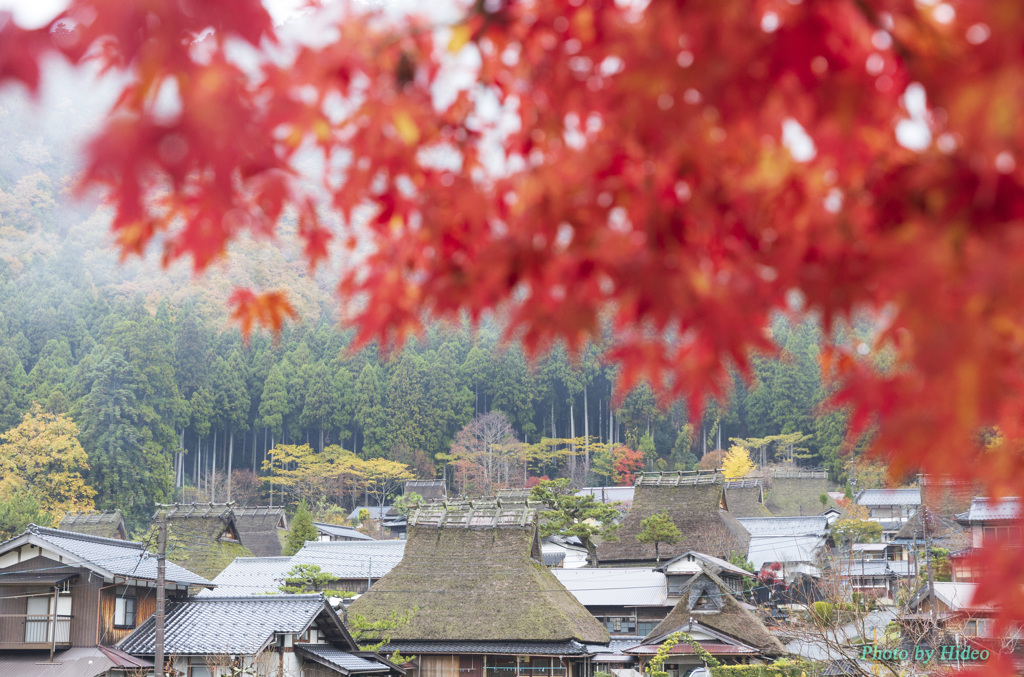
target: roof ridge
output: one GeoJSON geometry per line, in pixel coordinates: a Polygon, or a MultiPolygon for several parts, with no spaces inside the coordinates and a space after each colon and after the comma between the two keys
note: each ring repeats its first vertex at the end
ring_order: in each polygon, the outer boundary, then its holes
{"type": "Polygon", "coordinates": [[[218,596],[192,596],[185,599],[176,600],[177,604],[191,603],[196,602],[237,602],[292,601],[312,601],[316,600],[323,601],[327,600],[322,593],[310,594],[292,594],[282,593],[277,594],[226,596],[222,597],[218,596]]]}
{"type": "Polygon", "coordinates": [[[63,530],[40,526],[31,523],[25,530],[39,536],[44,536],[48,534],[70,539],[97,543],[139,550],[147,552],[143,543],[135,541],[128,541],[63,530]]]}

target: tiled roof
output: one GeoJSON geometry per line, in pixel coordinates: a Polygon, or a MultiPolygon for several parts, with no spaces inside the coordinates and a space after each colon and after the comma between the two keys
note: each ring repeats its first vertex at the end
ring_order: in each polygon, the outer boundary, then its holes
{"type": "Polygon", "coordinates": [[[542,552],[543,563],[549,567],[555,567],[565,559],[565,551],[558,551],[556,552],[542,552]]]}
{"type": "Polygon", "coordinates": [[[352,654],[328,644],[294,644],[295,651],[301,655],[306,654],[310,655],[318,662],[336,669],[345,674],[380,673],[387,673],[390,669],[388,665],[352,654]]]}
{"type": "Polygon", "coordinates": [[[320,532],[334,536],[339,536],[353,540],[368,541],[376,540],[369,536],[358,531],[352,527],[318,522],[314,522],[314,525],[320,532]]]}
{"type": "Polygon", "coordinates": [[[347,518],[351,521],[359,519],[358,518],[360,511],[365,510],[369,512],[370,519],[380,519],[381,515],[387,516],[389,514],[397,514],[393,505],[386,505],[384,506],[359,506],[352,511],[347,518]]]}
{"type": "MultiPolygon", "coordinates": [[[[326,607],[322,595],[287,595],[283,596],[259,596],[228,598],[192,598],[186,601],[168,603],[165,624],[165,650],[168,655],[214,655],[225,654],[248,655],[256,653],[273,640],[275,633],[302,633],[326,607]]],[[[119,648],[134,655],[148,656],[154,654],[155,638],[155,620],[153,615],[120,643],[119,648]]]]}
{"type": "Polygon", "coordinates": [[[862,506],[921,505],[921,489],[915,488],[880,489],[870,489],[860,492],[856,499],[856,503],[862,506]]]}
{"type": "MultiPolygon", "coordinates": [[[[0,660],[0,677],[91,677],[95,675],[106,675],[111,669],[146,667],[152,668],[152,662],[136,659],[106,647],[77,647],[55,653],[53,663],[46,662],[46,655],[33,652],[22,654],[18,652],[5,652],[0,660]]],[[[116,674],[125,674],[119,670],[116,674]]]]}
{"type": "Polygon", "coordinates": [[[795,517],[739,518],[739,522],[749,531],[752,537],[763,536],[824,536],[828,530],[828,522],[825,516],[797,516],[795,517]]]}
{"type": "Polygon", "coordinates": [[[368,576],[373,579],[378,579],[388,572],[402,559],[406,541],[399,540],[383,541],[362,541],[308,542],[295,556],[269,557],[264,558],[238,557],[213,580],[218,587],[214,590],[201,592],[202,597],[225,597],[278,593],[280,584],[289,570],[299,564],[317,564],[323,571],[342,579],[364,579],[368,576]]]}
{"type": "Polygon", "coordinates": [[[599,502],[606,503],[621,502],[628,503],[632,501],[634,497],[635,489],[632,485],[627,487],[585,487],[576,492],[576,496],[593,495],[599,502]]]}
{"type": "MultiPolygon", "coordinates": [[[[758,650],[752,647],[735,645],[722,643],[700,642],[700,646],[711,655],[732,654],[758,654],[758,650]]],[[[623,652],[632,655],[654,655],[660,649],[660,645],[640,645],[628,649],[623,652]]],[[[685,642],[680,642],[671,648],[669,655],[683,655],[696,653],[694,648],[685,642]]]]}
{"type": "Polygon", "coordinates": [[[766,563],[780,562],[791,563],[813,563],[827,542],[825,536],[764,536],[752,537],[748,551],[747,558],[753,565],[755,569],[759,569],[766,563]]]}
{"type": "Polygon", "coordinates": [[[377,650],[382,654],[388,654],[397,651],[404,654],[456,654],[460,653],[475,654],[558,655],[562,656],[577,655],[585,655],[589,652],[584,645],[574,640],[545,643],[537,642],[504,642],[454,641],[434,642],[412,641],[394,641],[383,645],[377,650]]]}
{"type": "MultiPolygon", "coordinates": [[[[157,556],[146,551],[141,543],[125,541],[29,525],[28,532],[56,547],[71,553],[76,557],[114,575],[137,579],[156,580],[157,570],[157,556]]],[[[182,584],[209,585],[209,581],[167,560],[166,565],[166,578],[169,582],[182,584]]]]}
{"type": "Polygon", "coordinates": [[[958,521],[965,522],[979,522],[1009,520],[1017,519],[1020,515],[1019,499],[1015,497],[1010,497],[1002,499],[995,499],[983,497],[975,497],[972,501],[969,511],[956,515],[958,521]]]}
{"type": "Polygon", "coordinates": [[[316,564],[341,579],[362,578],[369,577],[375,579],[381,578],[402,560],[406,545],[405,540],[389,540],[385,541],[360,541],[308,542],[292,559],[293,564],[316,564]]]}
{"type": "Polygon", "coordinates": [[[609,605],[614,606],[670,606],[667,597],[667,586],[665,574],[645,568],[577,568],[575,569],[553,569],[554,576],[585,606],[609,605]]]}
{"type": "Polygon", "coordinates": [[[843,575],[849,575],[854,577],[869,576],[884,576],[891,573],[903,577],[908,577],[912,572],[911,563],[907,561],[892,561],[877,559],[843,559],[837,561],[832,565],[843,575]]]}

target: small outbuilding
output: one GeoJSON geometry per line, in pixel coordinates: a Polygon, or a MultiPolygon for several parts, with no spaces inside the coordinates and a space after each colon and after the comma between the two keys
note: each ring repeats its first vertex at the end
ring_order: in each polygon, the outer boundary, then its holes
{"type": "Polygon", "coordinates": [[[127,532],[121,510],[111,511],[92,511],[72,512],[65,515],[62,519],[58,528],[61,530],[119,540],[128,540],[127,532]]]}

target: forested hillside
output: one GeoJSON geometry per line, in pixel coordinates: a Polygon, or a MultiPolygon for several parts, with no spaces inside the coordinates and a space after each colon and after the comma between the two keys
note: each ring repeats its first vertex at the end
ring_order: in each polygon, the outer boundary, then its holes
{"type": "MultiPolygon", "coordinates": [[[[646,385],[613,402],[617,370],[601,358],[603,346],[591,346],[576,360],[559,350],[531,365],[518,347],[499,345],[500,327],[491,319],[474,332],[467,327],[433,326],[421,340],[392,355],[381,355],[374,345],[357,352],[349,351],[350,334],[338,326],[330,295],[285,248],[249,241],[233,266],[220,266],[196,281],[181,267],[162,272],[153,260],[136,259],[119,266],[109,248],[106,211],[87,202],[71,203],[66,192],[76,165],[66,151],[87,114],[70,104],[55,108],[67,124],[27,125],[33,109],[11,98],[0,102],[0,130],[5,136],[0,158],[0,430],[14,429],[37,402],[45,414],[67,414],[89,462],[83,473],[98,508],[123,508],[137,524],[149,515],[154,502],[180,498],[225,499],[222,479],[228,467],[259,473],[268,451],[278,444],[309,444],[314,453],[337,444],[363,458],[385,458],[407,463],[419,477],[440,477],[455,434],[480,413],[504,411],[519,441],[588,436],[596,442],[620,443],[640,451],[648,468],[691,468],[706,451],[729,446],[729,437],[756,438],[799,431],[809,436],[794,450],[779,450],[805,466],[827,466],[836,480],[847,472],[840,451],[846,427],[843,414],[817,412],[825,395],[818,369],[819,329],[811,319],[795,324],[779,317],[770,331],[784,350],[780,360],[757,359],[755,379],[748,385],[736,375],[732,397],[725,404],[712,401],[700,421],[690,421],[680,403],[658,404],[646,385]],[[235,283],[289,287],[303,320],[286,328],[277,342],[256,333],[247,345],[226,318],[225,299],[235,283]]],[[[565,475],[560,459],[534,462],[527,475],[565,475]]],[[[611,482],[614,475],[594,472],[573,477],[578,482],[611,482]]],[[[267,488],[242,475],[250,496],[265,500],[267,488]]]]}

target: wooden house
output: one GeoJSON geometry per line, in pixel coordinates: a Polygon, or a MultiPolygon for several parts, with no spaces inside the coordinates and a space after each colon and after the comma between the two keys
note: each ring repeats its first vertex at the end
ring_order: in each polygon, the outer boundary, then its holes
{"type": "Polygon", "coordinates": [[[62,530],[120,540],[128,540],[127,530],[120,510],[112,511],[92,511],[72,512],[65,515],[60,522],[58,528],[62,530]]]}
{"type": "Polygon", "coordinates": [[[771,517],[772,513],[764,506],[764,493],[763,480],[759,478],[742,478],[725,481],[725,489],[726,499],[729,511],[736,518],[750,518],[771,517]]]}
{"type": "Polygon", "coordinates": [[[892,521],[903,523],[918,511],[921,505],[921,490],[918,486],[909,488],[894,488],[870,489],[861,491],[857,496],[854,502],[868,510],[870,520],[881,522],[892,521]]]}
{"type": "Polygon", "coordinates": [[[650,565],[656,562],[655,545],[638,542],[637,537],[642,531],[641,521],[652,515],[666,511],[683,536],[683,540],[673,545],[661,544],[658,549],[661,559],[671,559],[688,551],[694,550],[727,560],[734,554],[746,556],[750,537],[748,532],[727,509],[723,475],[714,471],[643,473],[637,478],[633,502],[618,533],[619,541],[607,541],[599,545],[597,551],[599,564],[611,566],[650,565]]]}
{"type": "MultiPolygon", "coordinates": [[[[252,552],[243,544],[231,504],[202,504],[190,503],[157,507],[165,513],[168,534],[167,556],[168,560],[211,580],[224,570],[236,557],[252,557],[252,552]]],[[[155,520],[152,529],[156,528],[155,520]]]]}
{"type": "Polygon", "coordinates": [[[350,526],[338,525],[320,522],[313,522],[314,526],[317,530],[318,534],[318,540],[322,542],[341,541],[370,541],[377,540],[372,537],[362,533],[350,526]]]}
{"type": "MultiPolygon", "coordinates": [[[[785,649],[746,604],[735,599],[727,584],[710,569],[702,566],[700,571],[688,579],[675,606],[665,619],[637,646],[627,649],[625,653],[639,657],[642,665],[650,659],[669,635],[681,631],[686,633],[704,650],[726,665],[763,662],[785,655],[785,649]]],[[[682,640],[670,650],[664,669],[672,674],[684,675],[694,668],[703,666],[703,661],[692,644],[682,640]]]]}
{"type": "MultiPolygon", "coordinates": [[[[399,677],[405,671],[375,653],[360,651],[337,614],[322,596],[318,595],[254,596],[231,598],[194,598],[175,600],[168,604],[165,622],[165,656],[176,674],[192,677],[217,677],[228,674],[299,675],[306,677],[326,677],[366,675],[399,677]]],[[[132,655],[152,660],[155,652],[155,623],[151,618],[124,640],[119,648],[132,655]]]]}
{"type": "Polygon", "coordinates": [[[391,640],[380,649],[416,656],[415,673],[423,677],[508,677],[513,674],[552,677],[574,677],[581,675],[590,644],[608,644],[609,633],[542,563],[536,509],[522,504],[504,506],[494,502],[424,506],[413,512],[409,519],[410,531],[403,560],[348,608],[374,622],[414,609],[408,623],[386,633],[391,640]]]}
{"type": "MultiPolygon", "coordinates": [[[[91,677],[124,667],[139,668],[139,662],[111,648],[129,634],[155,611],[157,558],[138,543],[40,527],[32,525],[22,534],[0,545],[0,665],[18,667],[11,673],[26,677],[62,674],[56,663],[78,667],[67,676],[91,677]]],[[[170,598],[187,595],[191,589],[212,585],[209,581],[168,561],[166,568],[167,590],[170,598]]]]}
{"type": "Polygon", "coordinates": [[[255,557],[272,557],[281,555],[288,528],[287,518],[284,509],[279,507],[256,506],[258,507],[232,507],[235,527],[240,541],[255,557]]]}

